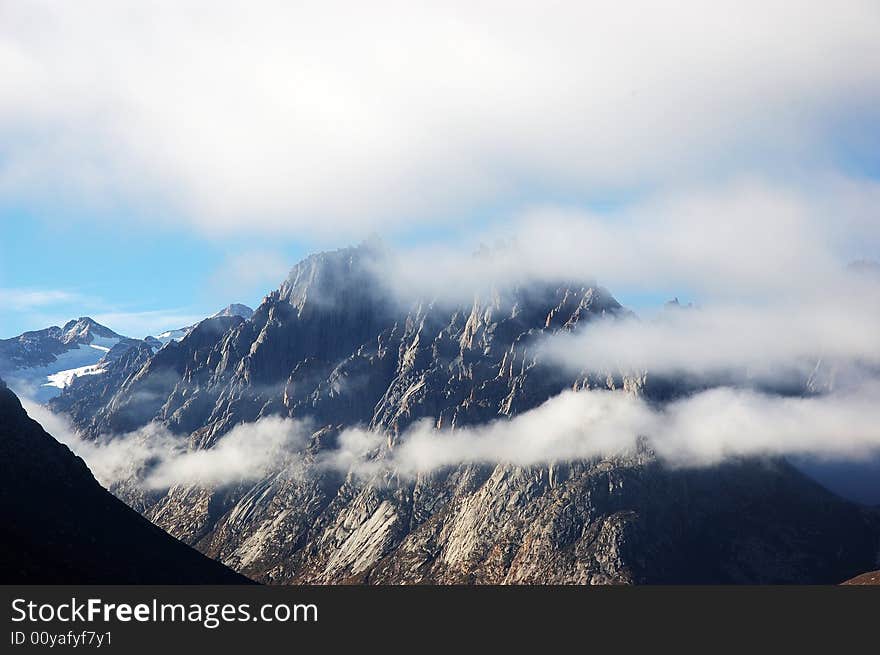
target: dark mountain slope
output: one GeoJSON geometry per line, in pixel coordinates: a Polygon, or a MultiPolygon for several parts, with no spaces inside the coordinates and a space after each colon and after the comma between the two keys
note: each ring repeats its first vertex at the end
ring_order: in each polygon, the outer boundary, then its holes
{"type": "Polygon", "coordinates": [[[243,583],[247,580],[168,535],[99,486],[83,462],[27,416],[16,397],[0,379],[0,538],[0,583],[55,584],[224,584],[243,583]]]}

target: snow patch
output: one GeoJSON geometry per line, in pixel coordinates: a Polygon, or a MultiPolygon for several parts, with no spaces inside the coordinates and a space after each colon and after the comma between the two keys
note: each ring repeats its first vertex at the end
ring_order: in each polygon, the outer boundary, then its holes
{"type": "Polygon", "coordinates": [[[55,387],[62,390],[71,384],[76,377],[100,374],[105,372],[104,365],[96,364],[61,371],[47,376],[49,381],[40,386],[47,387],[55,387]]]}
{"type": "Polygon", "coordinates": [[[48,365],[17,369],[7,374],[7,382],[12,390],[22,397],[31,399],[41,403],[59,395],[75,378],[84,375],[95,375],[105,371],[98,363],[110,349],[121,340],[117,338],[95,338],[90,345],[80,344],[56,356],[56,360],[48,365]]]}
{"type": "Polygon", "coordinates": [[[159,334],[155,337],[164,346],[171,342],[178,341],[184,337],[190,332],[192,328],[184,328],[166,331],[159,334]]]}

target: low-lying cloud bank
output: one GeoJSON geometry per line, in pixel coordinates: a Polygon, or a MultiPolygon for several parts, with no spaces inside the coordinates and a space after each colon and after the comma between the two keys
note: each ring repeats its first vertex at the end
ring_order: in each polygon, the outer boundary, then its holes
{"type": "Polygon", "coordinates": [[[152,423],[134,432],[97,441],[81,439],[67,420],[40,405],[25,402],[25,407],[31,417],[38,421],[47,431],[84,459],[99,482],[108,487],[123,481],[132,481],[147,489],[165,489],[178,484],[196,484],[208,486],[219,486],[260,479],[273,471],[292,466],[311,432],[306,422],[276,417],[267,417],[253,423],[239,424],[228,433],[211,449],[189,450],[187,438],[171,434],[164,426],[152,423]]]}
{"type": "Polygon", "coordinates": [[[369,459],[369,454],[381,447],[383,435],[361,429],[348,430],[341,435],[339,449],[323,458],[323,466],[368,475],[386,471],[411,476],[461,464],[508,464],[526,466],[610,456],[632,450],[640,437],[645,437],[660,459],[674,466],[700,466],[716,464],[730,457],[756,456],[803,455],[832,459],[862,459],[880,451],[880,410],[876,401],[880,389],[870,385],[857,393],[800,398],[789,398],[727,388],[713,389],[657,409],[643,400],[619,391],[568,391],[515,418],[452,431],[438,432],[426,421],[413,426],[383,459],[369,459]]]}
{"type": "MultiPolygon", "coordinates": [[[[659,408],[621,391],[567,391],[518,416],[478,426],[439,431],[428,420],[416,424],[402,434],[389,450],[385,433],[355,428],[341,432],[337,447],[317,453],[315,468],[367,478],[387,473],[411,477],[463,464],[505,464],[528,466],[612,456],[632,450],[643,436],[660,459],[671,466],[707,466],[735,457],[754,456],[807,456],[832,460],[861,460],[880,454],[880,387],[873,383],[850,393],[795,398],[761,394],[753,391],[717,388],[659,408]]],[[[160,426],[152,425],[140,431],[97,444],[79,439],[62,420],[35,406],[27,407],[33,417],[85,459],[96,476],[104,485],[135,478],[147,489],[161,489],[177,484],[221,485],[260,479],[273,472],[299,469],[310,428],[301,421],[272,417],[235,427],[211,449],[192,451],[160,426]]]]}

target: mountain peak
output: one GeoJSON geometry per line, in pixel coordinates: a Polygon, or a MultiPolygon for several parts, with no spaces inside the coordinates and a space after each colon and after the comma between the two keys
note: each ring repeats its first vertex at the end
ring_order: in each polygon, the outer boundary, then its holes
{"type": "Polygon", "coordinates": [[[355,246],[313,254],[298,262],[291,270],[277,292],[279,299],[286,300],[301,311],[307,302],[325,305],[332,305],[362,296],[374,286],[370,283],[375,265],[385,252],[384,245],[377,239],[372,239],[355,246]]]}
{"type": "Polygon", "coordinates": [[[77,319],[72,319],[65,324],[62,329],[61,341],[66,344],[77,343],[88,344],[92,342],[96,337],[110,339],[122,339],[123,337],[105,326],[98,323],[93,319],[89,317],[80,317],[77,319]]]}
{"type": "Polygon", "coordinates": [[[216,318],[224,316],[228,317],[233,316],[238,316],[247,320],[253,315],[254,311],[253,309],[246,305],[238,303],[232,303],[214,314],[209,318],[216,318]]]}

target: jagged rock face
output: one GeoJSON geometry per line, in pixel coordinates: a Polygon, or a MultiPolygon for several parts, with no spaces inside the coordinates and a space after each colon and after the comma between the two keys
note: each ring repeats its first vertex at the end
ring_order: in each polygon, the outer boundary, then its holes
{"type": "Polygon", "coordinates": [[[826,492],[780,463],[727,465],[711,471],[665,471],[645,453],[616,461],[527,470],[498,466],[477,488],[459,493],[436,514],[402,539],[400,546],[355,576],[375,583],[396,582],[571,584],[637,583],[771,583],[839,580],[852,567],[851,560],[871,558],[875,538],[856,508],[830,498],[826,492]],[[797,519],[801,530],[811,530],[810,544],[791,530],[797,519]],[[834,550],[842,542],[846,552],[834,550]],[[777,516],[790,516],[779,523],[777,516]]]}
{"type": "Polygon", "coordinates": [[[105,371],[100,375],[77,377],[71,385],[76,387],[75,393],[63,393],[48,402],[53,411],[65,413],[74,417],[98,417],[105,407],[133,373],[141,369],[152,357],[154,350],[148,343],[127,339],[120,342],[121,350],[114,346],[101,361],[105,371]]]}
{"type": "MultiPolygon", "coordinates": [[[[199,323],[162,332],[155,336],[149,335],[143,340],[155,350],[157,350],[169,343],[179,341],[186,336],[198,326],[201,322],[199,323]]],[[[239,317],[245,319],[249,319],[253,314],[253,310],[248,306],[238,303],[233,303],[220,310],[208,318],[213,319],[224,317],[239,317]]]]}
{"type": "Polygon", "coordinates": [[[665,470],[645,448],[616,459],[535,468],[462,466],[410,480],[391,475],[366,480],[314,467],[319,452],[335,445],[340,429],[358,425],[388,432],[390,449],[401,431],[421,418],[447,429],[524,413],[567,388],[607,387],[664,399],[681,392],[672,383],[613,373],[572,376],[542,361],[536,347],[541,336],[605,316],[620,316],[626,312],[608,292],[593,285],[541,284],[484,294],[463,308],[427,301],[400,304],[369,273],[374,250],[362,247],[317,255],[302,261],[248,319],[222,317],[206,320],[184,338],[149,356],[120,358],[108,366],[119,386],[95,389],[78,380],[53,403],[88,434],[119,433],[159,420],[196,448],[210,448],[234,425],[276,415],[311,419],[316,427],[299,472],[279,472],[257,482],[222,488],[178,486],[159,494],[144,494],[127,484],[115,491],[172,534],[254,578],[270,582],[486,583],[781,582],[835,582],[872,567],[877,554],[877,526],[856,507],[840,500],[780,462],[748,461],[707,471],[665,470]]]}
{"type": "MultiPolygon", "coordinates": [[[[233,567],[270,583],[499,584],[716,583],[831,583],[844,579],[862,563],[876,561],[877,525],[858,508],[832,495],[782,462],[744,462],[708,470],[668,471],[643,452],[626,458],[528,469],[500,465],[494,468],[468,467],[410,482],[391,480],[361,484],[346,479],[338,486],[316,475],[307,485],[279,476],[249,488],[211,527],[189,536],[198,548],[233,567]]],[[[159,511],[153,518],[171,530],[178,523],[159,511]]]]}
{"type": "Polygon", "coordinates": [[[421,417],[436,417],[443,426],[477,422],[535,406],[576,381],[536,362],[530,346],[544,332],[573,327],[578,321],[623,311],[606,291],[591,287],[557,287],[517,289],[504,296],[475,301],[470,308],[450,308],[426,302],[402,308],[372,283],[362,258],[371,254],[350,249],[311,257],[297,266],[278,291],[271,293],[248,321],[224,316],[203,321],[182,340],[165,346],[139,368],[129,359],[107,370],[124,382],[98,412],[77,412],[71,399],[92,395],[80,381],[52,405],[70,413],[77,426],[93,435],[124,432],[156,419],[207,444],[237,423],[273,414],[313,417],[319,424],[347,425],[364,424],[394,431],[421,417]]]}
{"type": "Polygon", "coordinates": [[[0,582],[7,584],[243,584],[245,579],[167,535],[110,494],[97,483],[83,462],[65,446],[57,442],[26,414],[15,396],[0,379],[0,515],[0,582]]]}

